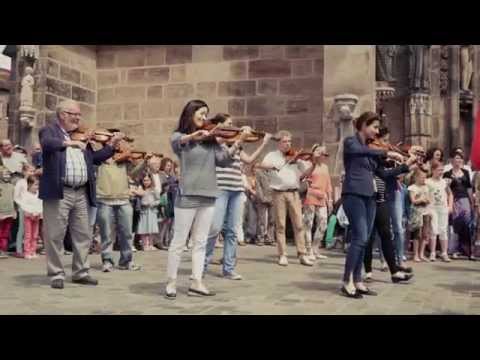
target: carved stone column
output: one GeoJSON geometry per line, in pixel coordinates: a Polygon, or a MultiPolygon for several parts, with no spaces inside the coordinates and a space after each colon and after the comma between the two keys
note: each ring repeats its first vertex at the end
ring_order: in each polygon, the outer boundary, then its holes
{"type": "Polygon", "coordinates": [[[339,174],[343,168],[343,142],[345,138],[354,134],[353,123],[355,110],[359,100],[357,96],[352,94],[342,94],[334,97],[334,122],[338,124],[340,141],[339,144],[339,148],[336,156],[334,173],[339,174]]]}
{"type": "Polygon", "coordinates": [[[412,93],[407,99],[407,107],[406,111],[407,117],[408,132],[406,136],[407,141],[414,145],[420,145],[426,148],[428,147],[428,140],[431,136],[432,132],[431,126],[432,112],[432,104],[431,95],[424,93],[412,93]]]}

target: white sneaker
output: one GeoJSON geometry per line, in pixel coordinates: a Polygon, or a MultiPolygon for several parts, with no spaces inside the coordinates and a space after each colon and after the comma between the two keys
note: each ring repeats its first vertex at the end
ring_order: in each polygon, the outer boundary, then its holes
{"type": "Polygon", "coordinates": [[[301,257],[300,255],[299,261],[300,259],[300,264],[304,265],[305,266],[313,266],[314,264],[307,256],[303,255],[301,257]]]}
{"type": "Polygon", "coordinates": [[[316,253],[316,259],[328,259],[328,256],[323,255],[318,253],[317,255],[316,253]]]}
{"type": "Polygon", "coordinates": [[[278,265],[283,266],[288,266],[288,260],[286,256],[282,255],[283,256],[280,256],[278,263],[278,265]]]}
{"type": "Polygon", "coordinates": [[[231,280],[241,280],[244,278],[241,275],[234,272],[233,273],[227,274],[223,276],[225,278],[231,280]]]}

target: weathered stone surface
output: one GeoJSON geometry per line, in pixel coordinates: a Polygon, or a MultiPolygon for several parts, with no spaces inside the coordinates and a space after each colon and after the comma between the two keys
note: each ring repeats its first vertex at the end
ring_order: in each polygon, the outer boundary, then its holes
{"type": "Polygon", "coordinates": [[[308,76],[312,75],[313,69],[313,61],[311,60],[294,60],[296,61],[292,61],[292,76],[295,77],[301,77],[308,76]]]}
{"type": "Polygon", "coordinates": [[[90,124],[91,126],[95,126],[96,122],[96,107],[94,106],[90,106],[86,104],[82,103],[80,103],[80,109],[82,116],[82,122],[86,122],[90,124]]]}
{"type": "Polygon", "coordinates": [[[170,107],[168,102],[164,101],[156,101],[154,102],[150,102],[142,104],[141,109],[142,118],[145,119],[155,119],[164,117],[168,117],[170,114],[170,107]]]}
{"type": "Polygon", "coordinates": [[[273,80],[267,79],[269,80],[259,80],[258,83],[257,91],[258,95],[276,95],[278,92],[278,80],[271,79],[273,80]]]}
{"type": "Polygon", "coordinates": [[[264,60],[255,60],[249,62],[249,78],[268,78],[283,77],[287,77],[291,75],[291,65],[290,61],[278,59],[266,59],[264,60]]]}
{"type": "Polygon", "coordinates": [[[201,82],[197,84],[196,89],[196,95],[201,98],[207,98],[216,95],[216,92],[217,86],[216,82],[201,82]]]}
{"type": "Polygon", "coordinates": [[[173,82],[182,82],[186,81],[186,66],[184,65],[179,65],[177,66],[171,66],[170,69],[170,81],[173,82]]]}
{"type": "Polygon", "coordinates": [[[217,62],[222,61],[223,49],[222,45],[194,45],[192,51],[192,62],[217,62]]]}
{"type": "Polygon", "coordinates": [[[103,89],[99,89],[97,93],[97,99],[98,103],[101,103],[114,102],[116,98],[115,95],[115,89],[113,88],[105,88],[103,89]]]}
{"type": "Polygon", "coordinates": [[[259,45],[227,45],[223,47],[223,56],[224,60],[250,59],[257,58],[259,55],[259,45]]]}
{"type": "Polygon", "coordinates": [[[81,83],[80,81],[81,86],[85,87],[91,90],[96,90],[96,80],[91,76],[84,73],[82,73],[81,76],[81,83]]]}
{"type": "Polygon", "coordinates": [[[321,133],[322,129],[322,117],[319,115],[293,115],[291,116],[282,116],[278,118],[279,126],[280,129],[291,129],[297,131],[305,131],[316,132],[321,133]]]}
{"type": "Polygon", "coordinates": [[[192,62],[192,45],[176,45],[174,46],[166,46],[166,64],[181,64],[188,63],[192,62]]]}
{"type": "Polygon", "coordinates": [[[128,123],[122,122],[118,124],[118,126],[122,132],[126,134],[127,136],[132,137],[136,139],[140,138],[145,135],[145,124],[142,122],[138,122],[138,121],[134,123],[128,123]]]}
{"type": "Polygon", "coordinates": [[[57,97],[53,95],[49,94],[46,94],[45,97],[45,105],[48,110],[54,111],[56,110],[57,102],[57,97]]]}
{"type": "Polygon", "coordinates": [[[58,45],[56,45],[51,48],[49,48],[47,53],[47,57],[53,59],[57,61],[65,64],[69,64],[69,53],[65,49],[58,45]]]}
{"type": "Polygon", "coordinates": [[[309,101],[306,99],[288,99],[286,107],[286,111],[288,114],[292,114],[308,112],[309,108],[309,101]]]}
{"type": "Polygon", "coordinates": [[[319,58],[321,59],[315,59],[314,62],[314,74],[318,76],[323,76],[324,72],[324,62],[323,58],[319,58]]]}
{"type": "Polygon", "coordinates": [[[240,62],[231,62],[230,65],[230,77],[233,79],[246,79],[247,77],[247,62],[243,61],[238,61],[240,62]]]}
{"type": "Polygon", "coordinates": [[[61,80],[72,82],[78,84],[80,84],[81,75],[79,71],[76,70],[62,65],[61,67],[60,65],[60,76],[61,80]]]}
{"type": "Polygon", "coordinates": [[[275,97],[257,97],[253,98],[249,98],[247,101],[247,116],[257,116],[272,115],[283,114],[285,111],[285,100],[275,97]]]}
{"type": "Polygon", "coordinates": [[[339,141],[340,133],[340,128],[337,123],[336,123],[332,121],[325,121],[323,125],[323,138],[326,143],[334,143],[338,141],[339,141]]]}
{"type": "Polygon", "coordinates": [[[260,58],[280,59],[284,58],[285,52],[285,46],[283,45],[264,45],[260,46],[260,58]]]}
{"type": "Polygon", "coordinates": [[[163,96],[163,87],[160,85],[156,85],[158,86],[152,86],[147,89],[147,98],[150,99],[155,99],[162,98],[163,96]]]}
{"type": "Polygon", "coordinates": [[[245,99],[230,99],[228,103],[228,113],[233,116],[244,116],[245,114],[245,106],[246,102],[245,99]]]}
{"type": "Polygon", "coordinates": [[[47,63],[47,67],[46,72],[48,76],[50,76],[58,78],[59,76],[59,65],[55,62],[51,60],[48,60],[47,63]]]}
{"type": "Polygon", "coordinates": [[[187,81],[196,82],[208,82],[222,80],[228,80],[230,77],[230,64],[227,62],[220,63],[192,63],[186,65],[186,77],[187,81]]]}
{"type": "Polygon", "coordinates": [[[115,67],[115,53],[111,52],[99,51],[97,54],[97,68],[100,69],[111,68],[115,67]]]}
{"type": "Polygon", "coordinates": [[[140,67],[145,65],[146,55],[146,49],[141,46],[131,46],[127,49],[117,51],[117,66],[122,67],[140,67]]]}
{"type": "Polygon", "coordinates": [[[123,106],[123,119],[127,121],[138,120],[140,119],[140,105],[136,103],[125,103],[123,106]]]}
{"type": "Polygon", "coordinates": [[[47,92],[49,92],[56,95],[62,96],[67,98],[71,98],[72,93],[72,89],[71,85],[49,77],[47,77],[46,80],[47,92]]]}
{"type": "Polygon", "coordinates": [[[231,81],[227,82],[219,82],[219,96],[231,96],[238,97],[247,96],[251,96],[255,95],[255,91],[256,87],[255,81],[231,81]]]}
{"type": "Polygon", "coordinates": [[[72,88],[72,99],[78,101],[93,104],[96,102],[95,93],[89,90],[80,87],[74,86],[72,88]]]}
{"type": "Polygon", "coordinates": [[[165,91],[165,96],[168,98],[184,98],[192,96],[194,93],[194,88],[192,84],[188,83],[183,83],[185,84],[171,84],[166,86],[165,91]]]}
{"type": "Polygon", "coordinates": [[[287,45],[286,48],[286,58],[319,58],[323,56],[323,45],[287,45]]]}
{"type": "Polygon", "coordinates": [[[117,87],[115,90],[115,95],[116,101],[129,101],[127,102],[135,101],[139,101],[144,100],[146,95],[146,91],[144,87],[135,87],[131,86],[133,87],[117,87]]]}
{"type": "Polygon", "coordinates": [[[280,95],[313,95],[318,96],[323,93],[323,82],[321,78],[306,78],[304,79],[290,79],[280,80],[280,95]]]}
{"type": "Polygon", "coordinates": [[[107,71],[98,71],[97,79],[99,88],[108,87],[115,85],[119,83],[119,71],[115,70],[109,70],[107,71]]]}
{"type": "Polygon", "coordinates": [[[128,83],[136,84],[139,83],[164,83],[169,81],[170,71],[169,67],[159,67],[155,68],[134,69],[128,71],[128,83]]]}
{"type": "MultiPolygon", "coordinates": [[[[305,149],[311,149],[311,147],[315,144],[321,144],[323,143],[323,139],[322,134],[318,133],[313,133],[305,132],[303,141],[305,149]]],[[[331,153],[334,154],[336,153],[331,153]]]]}
{"type": "Polygon", "coordinates": [[[254,128],[260,131],[263,131],[274,134],[280,129],[278,129],[277,118],[273,117],[269,117],[265,118],[255,118],[254,121],[254,128]]]}
{"type": "Polygon", "coordinates": [[[166,48],[163,46],[148,46],[146,52],[146,65],[164,65],[166,62],[166,48]]]}
{"type": "Polygon", "coordinates": [[[108,122],[115,123],[121,120],[122,118],[122,107],[115,104],[98,104],[97,107],[97,123],[103,123],[108,122]]]}

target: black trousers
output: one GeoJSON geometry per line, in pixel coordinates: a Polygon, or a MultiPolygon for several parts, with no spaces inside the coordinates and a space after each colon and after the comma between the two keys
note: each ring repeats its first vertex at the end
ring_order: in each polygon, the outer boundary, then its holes
{"type": "Polygon", "coordinates": [[[375,239],[376,231],[378,232],[380,239],[383,255],[388,265],[391,274],[395,274],[399,270],[395,260],[395,253],[393,240],[393,236],[391,228],[389,209],[385,201],[381,203],[377,203],[377,208],[374,223],[374,227],[365,251],[364,262],[365,272],[372,272],[372,260],[373,244],[375,239]]]}

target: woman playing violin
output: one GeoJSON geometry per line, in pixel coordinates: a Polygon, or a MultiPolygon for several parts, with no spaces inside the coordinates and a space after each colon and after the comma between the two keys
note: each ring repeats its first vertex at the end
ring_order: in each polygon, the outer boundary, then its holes
{"type": "MultiPolygon", "coordinates": [[[[208,236],[206,258],[204,271],[206,269],[213,256],[216,241],[223,228],[224,236],[223,277],[233,280],[241,280],[242,276],[235,272],[236,256],[236,246],[239,241],[239,234],[243,225],[243,214],[246,198],[244,185],[241,167],[241,163],[250,164],[255,161],[267,144],[271,137],[270,133],[265,135],[261,144],[253,153],[249,155],[242,149],[241,144],[252,135],[252,131],[250,127],[243,127],[238,138],[230,148],[233,150],[233,163],[227,166],[217,166],[216,171],[217,183],[220,190],[220,196],[216,199],[214,217],[208,236]]],[[[230,115],[221,113],[216,115],[210,122],[216,129],[231,128],[233,124],[232,119],[230,115]]],[[[223,143],[226,140],[218,140],[223,143]]]]}

